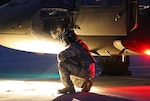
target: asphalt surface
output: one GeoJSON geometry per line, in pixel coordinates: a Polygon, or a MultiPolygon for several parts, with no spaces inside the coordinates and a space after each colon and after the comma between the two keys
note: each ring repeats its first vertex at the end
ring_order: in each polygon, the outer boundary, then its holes
{"type": "Polygon", "coordinates": [[[0,93],[0,101],[93,101],[91,100],[98,101],[150,101],[150,71],[149,66],[145,66],[147,67],[131,67],[132,75],[122,76],[106,76],[108,75],[103,76],[99,76],[97,75],[93,80],[94,83],[90,91],[91,92],[83,92],[85,93],[80,92],[81,88],[76,88],[76,93],[72,94],[57,94],[57,90],[63,87],[59,79],[53,79],[25,80],[7,80],[1,79],[0,82],[0,88],[1,86],[0,93]]]}

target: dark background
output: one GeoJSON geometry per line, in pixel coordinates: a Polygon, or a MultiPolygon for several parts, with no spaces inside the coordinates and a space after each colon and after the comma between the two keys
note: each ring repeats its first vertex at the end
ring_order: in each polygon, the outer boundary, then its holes
{"type": "MultiPolygon", "coordinates": [[[[0,78],[3,79],[35,79],[52,78],[59,78],[59,76],[57,66],[57,55],[55,54],[40,54],[27,52],[10,49],[0,46],[0,78]]],[[[146,56],[142,55],[144,56],[130,56],[130,64],[129,69],[138,68],[138,69],[145,68],[150,71],[150,56],[146,56]]],[[[98,66],[96,66],[96,70],[100,70],[100,67],[98,66]]]]}

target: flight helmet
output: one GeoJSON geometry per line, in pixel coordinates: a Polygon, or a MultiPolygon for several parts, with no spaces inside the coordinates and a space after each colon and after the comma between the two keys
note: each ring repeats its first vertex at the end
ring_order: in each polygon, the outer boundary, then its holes
{"type": "Polygon", "coordinates": [[[75,35],[74,30],[67,30],[61,34],[60,37],[60,41],[66,46],[67,46],[75,42],[78,38],[76,34],[75,35]]]}

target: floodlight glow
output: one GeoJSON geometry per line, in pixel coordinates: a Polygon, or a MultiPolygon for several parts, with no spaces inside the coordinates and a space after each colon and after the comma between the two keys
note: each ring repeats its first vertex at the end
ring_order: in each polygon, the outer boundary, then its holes
{"type": "Polygon", "coordinates": [[[11,93],[10,92],[14,93],[25,94],[29,95],[27,94],[33,95],[34,93],[34,95],[36,94],[45,95],[43,96],[48,95],[46,96],[50,95],[57,94],[57,90],[64,87],[62,84],[62,83],[51,81],[46,81],[48,82],[44,81],[43,82],[41,81],[23,81],[7,80],[1,80],[0,83],[1,87],[0,85],[0,93],[9,93],[7,92],[11,93]]]}
{"type": "Polygon", "coordinates": [[[53,42],[35,41],[34,42],[26,41],[22,41],[17,43],[12,44],[12,48],[13,47],[17,49],[21,49],[27,51],[41,53],[46,53],[57,54],[61,51],[65,49],[65,47],[59,44],[61,43],[57,42],[55,43],[53,42]]]}
{"type": "Polygon", "coordinates": [[[150,55],[150,50],[145,50],[145,52],[143,52],[147,55],[150,55]]]}
{"type": "MultiPolygon", "coordinates": [[[[21,93],[25,94],[25,93],[35,94],[48,95],[56,93],[54,94],[56,94],[58,89],[64,88],[63,84],[62,83],[58,81],[59,82],[53,81],[21,81],[17,80],[19,81],[15,80],[1,80],[0,83],[1,87],[0,85],[0,93],[5,92],[5,93],[10,92],[20,93],[21,95],[21,93]]],[[[100,90],[99,87],[93,86],[92,87],[90,91],[91,92],[103,92],[103,90],[100,90]]],[[[81,88],[76,88],[77,93],[79,91],[80,93],[81,88]]]]}
{"type": "Polygon", "coordinates": [[[46,38],[48,39],[44,38],[45,39],[41,38],[33,37],[33,35],[9,35],[11,36],[7,35],[1,35],[1,39],[0,41],[1,45],[6,47],[14,49],[19,50],[30,52],[40,53],[44,53],[57,54],[65,49],[66,47],[63,46],[58,40],[51,38],[46,38]]]}

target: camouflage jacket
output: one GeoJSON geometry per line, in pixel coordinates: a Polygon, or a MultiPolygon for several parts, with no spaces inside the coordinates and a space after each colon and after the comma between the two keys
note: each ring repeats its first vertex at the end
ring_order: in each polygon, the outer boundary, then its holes
{"type": "Polygon", "coordinates": [[[89,63],[94,63],[96,62],[92,55],[91,55],[87,45],[81,40],[78,40],[73,43],[66,49],[58,54],[58,60],[62,61],[66,61],[66,60],[76,65],[80,65],[84,67],[87,67],[91,64],[89,63]]]}

